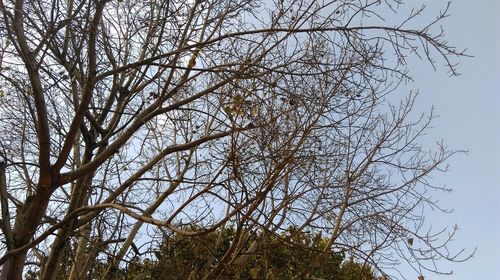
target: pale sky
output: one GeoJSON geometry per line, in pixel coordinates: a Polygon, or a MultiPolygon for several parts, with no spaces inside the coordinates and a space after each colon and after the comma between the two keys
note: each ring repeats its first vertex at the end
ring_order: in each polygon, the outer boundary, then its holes
{"type": "MultiPolygon", "coordinates": [[[[447,215],[429,215],[425,220],[436,227],[459,225],[459,231],[452,245],[458,252],[461,247],[470,253],[477,245],[477,252],[472,259],[464,263],[442,264],[441,268],[454,271],[453,276],[440,276],[430,273],[424,273],[425,280],[442,279],[465,280],[500,279],[500,125],[500,0],[454,0],[451,6],[451,16],[442,23],[449,43],[462,48],[468,48],[468,53],[475,57],[461,59],[458,69],[462,76],[449,78],[443,68],[435,72],[430,65],[417,61],[409,66],[415,79],[415,83],[409,86],[420,91],[416,111],[422,111],[434,106],[439,117],[427,135],[429,141],[442,139],[451,148],[469,150],[469,154],[456,157],[449,162],[451,171],[434,180],[453,188],[453,193],[438,196],[443,206],[454,209],[454,213],[447,215]]],[[[447,1],[433,1],[432,6],[445,6],[447,1]]],[[[410,273],[405,278],[417,280],[417,276],[410,273]]]]}

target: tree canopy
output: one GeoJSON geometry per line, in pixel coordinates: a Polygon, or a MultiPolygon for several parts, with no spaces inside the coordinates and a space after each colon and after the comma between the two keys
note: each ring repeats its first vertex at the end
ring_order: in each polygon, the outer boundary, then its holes
{"type": "MultiPolygon", "coordinates": [[[[221,274],[216,276],[217,279],[291,279],[298,273],[302,273],[304,278],[311,279],[360,280],[382,280],[383,278],[376,277],[371,266],[358,263],[350,259],[346,259],[343,253],[327,252],[323,251],[328,239],[318,234],[309,234],[290,228],[278,236],[256,235],[249,231],[243,234],[246,242],[241,249],[247,250],[256,242],[260,242],[261,246],[248,256],[249,261],[241,262],[225,270],[221,274]]],[[[125,266],[109,269],[109,261],[103,260],[94,263],[85,279],[108,279],[113,280],[136,279],[201,279],[210,269],[217,259],[223,257],[224,253],[229,247],[237,231],[234,227],[227,227],[216,232],[193,238],[187,238],[182,235],[165,236],[162,242],[145,250],[134,244],[132,250],[134,255],[125,266]]],[[[67,279],[70,273],[71,261],[75,256],[76,243],[68,247],[64,257],[68,262],[59,275],[58,279],[67,279]]],[[[37,279],[37,273],[33,271],[28,271],[28,279],[37,279]]]]}
{"type": "Polygon", "coordinates": [[[448,5],[429,22],[424,22],[425,7],[397,0],[352,1],[274,0],[163,0],[1,0],[0,5],[0,134],[1,272],[0,279],[21,279],[28,271],[40,279],[101,279],[132,265],[146,265],[144,259],[136,260],[138,247],[147,249],[153,270],[165,266],[179,274],[208,279],[236,272],[236,267],[245,267],[242,276],[299,279],[341,273],[350,266],[354,272],[369,267],[368,275],[391,277],[399,262],[408,262],[416,271],[442,272],[437,262],[463,260],[447,248],[455,230],[431,231],[422,216],[427,209],[441,209],[432,197],[435,192],[448,189],[433,184],[432,175],[446,170],[446,160],[456,153],[439,142],[432,150],[420,143],[434,116],[431,112],[415,119],[410,117],[416,95],[402,92],[397,96],[400,84],[411,81],[409,55],[456,74],[455,62],[464,52],[449,45],[439,24],[448,14],[448,5]],[[179,252],[171,243],[187,246],[179,252]],[[353,259],[343,264],[343,255],[353,259]]]}

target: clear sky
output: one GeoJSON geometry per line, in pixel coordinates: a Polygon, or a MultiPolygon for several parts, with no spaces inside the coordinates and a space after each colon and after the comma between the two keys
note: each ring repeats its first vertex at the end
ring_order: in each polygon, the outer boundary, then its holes
{"type": "MultiPolygon", "coordinates": [[[[500,50],[500,0],[454,0],[451,6],[451,16],[442,23],[448,40],[452,45],[468,49],[468,53],[475,57],[460,59],[459,71],[462,76],[448,78],[446,71],[440,69],[436,72],[427,64],[418,61],[409,65],[416,82],[409,87],[420,91],[416,110],[422,111],[434,106],[439,117],[434,123],[433,128],[428,134],[428,139],[433,140],[443,139],[450,148],[470,150],[468,154],[453,158],[450,162],[451,171],[434,180],[453,188],[453,193],[438,196],[445,207],[454,209],[454,213],[447,215],[429,215],[425,219],[437,228],[441,226],[458,224],[459,232],[453,243],[453,247],[457,250],[464,248],[469,252],[478,247],[474,257],[465,263],[443,264],[442,268],[455,271],[452,276],[440,276],[430,273],[424,274],[426,280],[439,279],[467,280],[500,279],[500,50]]],[[[437,7],[446,5],[446,1],[423,1],[437,7]]],[[[417,279],[416,275],[404,275],[408,279],[417,279]]]]}

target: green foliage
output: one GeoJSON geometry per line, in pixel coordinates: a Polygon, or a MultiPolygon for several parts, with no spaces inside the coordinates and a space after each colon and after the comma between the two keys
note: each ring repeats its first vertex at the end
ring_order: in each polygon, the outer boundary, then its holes
{"type": "Polygon", "coordinates": [[[341,271],[341,278],[339,279],[346,280],[372,280],[379,279],[374,276],[373,269],[369,266],[363,265],[359,263],[357,263],[351,260],[345,262],[342,266],[341,271]]]}
{"type": "MultiPolygon", "coordinates": [[[[318,234],[305,233],[292,228],[278,236],[258,234],[243,231],[241,235],[241,247],[237,249],[244,253],[251,247],[254,242],[258,242],[258,248],[244,264],[224,266],[216,277],[220,279],[264,279],[268,280],[291,279],[298,276],[302,279],[362,280],[378,280],[371,267],[362,265],[351,260],[344,262],[344,255],[339,253],[324,251],[328,239],[318,234]]],[[[203,278],[207,273],[217,265],[219,261],[229,249],[236,235],[236,229],[229,227],[224,229],[198,237],[187,237],[179,235],[164,238],[163,242],[153,253],[155,260],[148,258],[134,258],[126,266],[115,271],[111,274],[114,280],[143,279],[187,279],[194,280],[203,278]]],[[[108,265],[99,262],[87,279],[98,279],[108,265]]]]}
{"type": "Polygon", "coordinates": [[[344,256],[340,254],[331,252],[323,253],[326,242],[319,234],[308,234],[292,228],[278,237],[269,237],[264,241],[258,254],[254,259],[253,263],[249,264],[249,267],[253,266],[254,272],[251,279],[290,279],[297,275],[320,278],[335,279],[339,278],[339,268],[344,256]]]}

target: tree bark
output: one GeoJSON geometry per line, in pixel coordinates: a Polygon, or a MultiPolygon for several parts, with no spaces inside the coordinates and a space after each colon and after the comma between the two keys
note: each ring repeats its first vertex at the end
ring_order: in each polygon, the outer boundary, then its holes
{"type": "MultiPolygon", "coordinates": [[[[68,244],[69,238],[73,235],[77,221],[74,219],[59,230],[55,239],[52,244],[50,254],[42,274],[41,279],[48,280],[56,279],[57,275],[58,275],[61,262],[60,261],[63,256],[64,249],[68,244]]],[[[80,180],[75,186],[72,195],[72,200],[68,208],[67,215],[70,215],[72,212],[86,204],[88,197],[88,190],[90,186],[92,178],[92,175],[88,175],[80,180]]]]}
{"type": "Polygon", "coordinates": [[[90,232],[90,226],[86,224],[82,230],[82,235],[79,240],[74,260],[70,273],[68,280],[73,280],[84,279],[85,272],[85,265],[86,261],[90,256],[86,255],[86,250],[89,244],[90,232]]]}
{"type": "MultiPolygon", "coordinates": [[[[33,195],[28,197],[24,206],[18,208],[16,221],[13,231],[14,232],[13,239],[14,244],[13,249],[21,247],[29,243],[42,219],[47,208],[50,196],[52,192],[49,188],[43,186],[39,186],[36,193],[33,195]]],[[[0,280],[21,280],[27,254],[27,250],[25,250],[20,253],[13,256],[2,266],[2,272],[0,276],[0,280]]]]}

